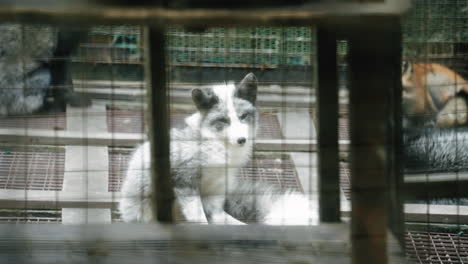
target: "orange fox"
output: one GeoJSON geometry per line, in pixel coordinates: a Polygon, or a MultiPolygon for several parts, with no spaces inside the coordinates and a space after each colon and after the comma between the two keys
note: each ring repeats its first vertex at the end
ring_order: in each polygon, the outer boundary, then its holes
{"type": "Polygon", "coordinates": [[[402,65],[403,106],[403,110],[406,120],[411,124],[405,124],[405,126],[431,122],[435,122],[436,126],[441,127],[450,127],[468,124],[468,117],[467,113],[468,109],[468,82],[455,72],[444,66],[439,64],[429,64],[404,62],[402,65]]]}

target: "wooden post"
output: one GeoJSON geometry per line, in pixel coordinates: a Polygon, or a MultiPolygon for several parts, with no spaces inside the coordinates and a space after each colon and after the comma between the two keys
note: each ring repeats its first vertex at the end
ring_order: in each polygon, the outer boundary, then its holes
{"type": "Polygon", "coordinates": [[[352,219],[351,223],[352,259],[352,264],[365,263],[388,263],[387,252],[387,214],[389,191],[388,179],[396,177],[395,172],[391,168],[395,148],[389,148],[389,144],[394,143],[394,131],[388,128],[394,126],[394,120],[393,105],[391,101],[400,81],[395,73],[400,70],[395,62],[399,58],[401,42],[401,32],[398,18],[394,17],[375,18],[364,21],[355,29],[350,32],[350,78],[351,82],[350,101],[351,147],[351,166],[352,180],[351,185],[352,197],[352,219]]]}
{"type": "Polygon", "coordinates": [[[168,91],[166,83],[165,58],[165,39],[164,30],[160,28],[148,27],[145,32],[146,50],[147,53],[145,57],[146,61],[145,75],[147,83],[147,98],[149,114],[147,118],[149,128],[149,137],[151,144],[151,165],[153,196],[151,197],[153,201],[153,211],[157,220],[161,222],[172,222],[172,208],[174,196],[170,174],[169,145],[170,140],[169,133],[169,100],[168,91]]]}
{"type": "Polygon", "coordinates": [[[337,42],[336,35],[330,30],[323,27],[317,27],[317,50],[318,72],[318,140],[319,196],[319,206],[320,220],[323,222],[340,222],[340,198],[338,156],[338,102],[337,53],[337,42]]]}

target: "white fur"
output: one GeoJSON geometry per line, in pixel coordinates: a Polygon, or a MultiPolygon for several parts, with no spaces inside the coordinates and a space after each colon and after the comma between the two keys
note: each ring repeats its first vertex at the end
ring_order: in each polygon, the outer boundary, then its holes
{"type": "Polygon", "coordinates": [[[294,193],[289,194],[284,194],[279,197],[270,207],[270,211],[264,220],[264,223],[268,225],[317,225],[319,221],[317,213],[317,209],[311,201],[304,194],[294,193]]]}
{"type": "MultiPolygon", "coordinates": [[[[241,137],[245,137],[246,139],[250,139],[252,134],[251,128],[247,123],[243,123],[239,120],[238,115],[234,107],[234,103],[233,102],[235,87],[232,83],[222,88],[218,86],[214,88],[214,92],[220,97],[222,102],[227,106],[229,116],[231,123],[227,130],[227,135],[228,141],[230,145],[237,146],[237,140],[241,137]],[[225,98],[224,98],[220,95],[225,95],[225,98]]],[[[248,140],[249,143],[248,150],[251,151],[251,140],[248,140]]]]}
{"type": "Polygon", "coordinates": [[[457,78],[453,76],[448,75],[444,73],[435,72],[431,72],[426,75],[426,79],[427,87],[432,93],[437,94],[443,93],[444,94],[456,94],[462,88],[465,83],[465,81],[461,78],[457,80],[457,78]]]}
{"type": "MultiPolygon", "coordinates": [[[[224,211],[224,206],[228,195],[243,195],[243,190],[237,176],[239,169],[247,163],[251,156],[256,127],[240,121],[234,107],[233,99],[235,88],[234,84],[214,86],[213,90],[223,105],[227,106],[230,123],[223,131],[216,131],[204,126],[201,113],[196,113],[186,118],[187,129],[183,130],[171,130],[171,164],[175,169],[179,166],[186,166],[186,161],[195,161],[196,165],[195,170],[199,167],[201,171],[198,186],[198,196],[195,189],[191,190],[175,188],[176,200],[174,216],[177,216],[176,221],[185,221],[193,223],[232,224],[245,224],[224,211]],[[245,144],[237,144],[240,137],[246,138],[245,144]]],[[[148,142],[138,148],[134,153],[130,161],[128,171],[122,187],[122,198],[119,205],[122,218],[125,222],[134,221],[141,221],[148,222],[154,220],[151,211],[151,181],[149,172],[150,164],[150,153],[148,142]]],[[[262,212],[267,212],[262,220],[264,224],[279,225],[302,225],[317,224],[316,212],[305,195],[296,193],[275,193],[268,188],[260,188],[267,191],[256,199],[262,212]]]]}
{"type": "MultiPolygon", "coordinates": [[[[200,153],[200,159],[204,162],[201,170],[200,197],[193,197],[179,196],[174,214],[180,217],[177,221],[184,221],[202,223],[207,221],[201,205],[213,208],[212,223],[244,224],[225,213],[221,208],[224,204],[226,188],[235,177],[240,167],[244,165],[250,158],[252,144],[248,141],[242,146],[226,146],[225,140],[207,140],[202,130],[202,141],[180,139],[177,130],[172,130],[172,136],[178,139],[171,141],[171,161],[185,160],[196,152],[200,153]]],[[[150,153],[149,142],[145,142],[134,152],[128,166],[127,173],[121,189],[122,197],[119,205],[119,209],[123,221],[128,222],[136,221],[141,222],[149,222],[153,220],[151,208],[151,182],[149,170],[150,166],[150,153]]],[[[186,118],[186,124],[192,129],[200,130],[200,114],[196,113],[186,118]]],[[[208,137],[213,139],[213,135],[209,132],[208,137]]]]}
{"type": "Polygon", "coordinates": [[[186,123],[193,128],[201,132],[201,138],[200,151],[201,155],[207,155],[201,159],[206,161],[201,169],[200,188],[200,194],[203,207],[210,212],[210,223],[219,224],[244,224],[224,211],[224,205],[226,198],[226,194],[232,191],[228,186],[234,186],[234,182],[238,173],[240,168],[249,160],[252,149],[253,128],[247,124],[240,121],[235,109],[233,100],[235,89],[234,83],[226,85],[218,85],[213,87],[213,91],[219,100],[219,104],[226,106],[230,120],[230,125],[225,129],[219,132],[215,132],[211,129],[201,124],[201,118],[199,113],[187,118],[186,123]],[[242,137],[246,139],[246,143],[240,146],[237,141],[242,137]]]}
{"type": "MultiPolygon", "coordinates": [[[[148,141],[137,148],[130,160],[127,171],[126,176],[121,189],[122,197],[119,204],[119,209],[123,222],[150,222],[154,221],[153,213],[151,205],[151,197],[152,193],[151,188],[150,165],[150,146],[148,141]]],[[[188,196],[178,197],[175,204],[173,213],[176,217],[175,221],[186,221],[192,223],[208,223],[201,203],[200,195],[195,196],[188,196]],[[179,206],[183,204],[185,206],[179,206]]],[[[180,154],[185,153],[180,151],[180,154]]]]}
{"type": "Polygon", "coordinates": [[[6,105],[1,105],[0,108],[0,116],[4,116],[20,114],[28,114],[32,113],[36,111],[41,107],[42,107],[44,99],[44,96],[40,95],[31,95],[29,96],[23,96],[25,97],[18,96],[16,97],[14,102],[10,104],[6,105]]]}
{"type": "MultiPolygon", "coordinates": [[[[230,146],[238,147],[237,140],[242,137],[246,138],[247,142],[251,142],[251,140],[254,136],[254,128],[248,124],[240,121],[237,113],[234,106],[234,101],[233,101],[235,89],[236,89],[234,84],[229,84],[225,85],[217,85],[213,87],[213,92],[217,95],[220,100],[220,104],[226,105],[228,111],[228,115],[230,119],[230,125],[224,130],[222,135],[216,136],[218,140],[224,138],[230,146]]],[[[202,127],[201,126],[203,137],[209,139],[211,134],[202,127]]]]}
{"type": "Polygon", "coordinates": [[[124,222],[132,222],[136,221],[141,222],[149,222],[153,220],[153,214],[151,208],[151,182],[149,168],[150,170],[150,148],[149,141],[138,147],[131,157],[127,170],[126,176],[121,189],[122,197],[119,204],[119,210],[121,214],[121,217],[124,222]]]}

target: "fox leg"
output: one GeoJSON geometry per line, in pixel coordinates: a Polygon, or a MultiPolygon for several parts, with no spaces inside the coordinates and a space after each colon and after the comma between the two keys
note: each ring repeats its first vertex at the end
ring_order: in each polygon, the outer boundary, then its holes
{"type": "Polygon", "coordinates": [[[200,224],[207,224],[208,222],[205,213],[203,209],[203,205],[201,199],[199,195],[189,195],[187,196],[177,195],[176,203],[173,209],[174,211],[175,218],[177,222],[184,222],[200,224]]]}
{"type": "Polygon", "coordinates": [[[224,210],[224,207],[226,199],[225,195],[217,195],[215,196],[202,197],[203,207],[209,222],[213,224],[217,224],[240,225],[246,225],[242,222],[233,217],[224,210]]]}
{"type": "Polygon", "coordinates": [[[244,223],[236,219],[225,211],[225,207],[227,196],[234,189],[232,189],[235,184],[232,181],[234,173],[230,168],[226,169],[226,165],[224,160],[220,161],[218,166],[205,167],[201,168],[201,177],[199,185],[200,196],[203,205],[203,209],[205,213],[209,223],[218,224],[243,225],[244,223]]]}

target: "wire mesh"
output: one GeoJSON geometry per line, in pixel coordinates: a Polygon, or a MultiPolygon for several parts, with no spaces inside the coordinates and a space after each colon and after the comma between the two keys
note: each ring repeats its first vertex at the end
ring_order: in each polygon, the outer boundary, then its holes
{"type": "MultiPolygon", "coordinates": [[[[292,189],[298,191],[304,191],[298,178],[295,166],[289,155],[285,154],[265,153],[260,152],[255,154],[254,158],[242,168],[238,177],[244,178],[257,181],[265,181],[284,189],[292,189]]],[[[120,191],[123,179],[127,170],[128,160],[129,162],[133,149],[118,149],[114,148],[109,150],[109,191],[114,192],[120,191]]]]}
{"type": "Polygon", "coordinates": [[[438,62],[449,66],[454,70],[462,74],[465,78],[467,77],[466,62],[468,55],[467,45],[468,37],[467,33],[468,25],[466,22],[468,16],[466,12],[466,2],[458,0],[432,0],[428,1],[412,0],[413,7],[409,13],[403,18],[404,48],[403,52],[407,57],[424,62],[438,62]]]}
{"type": "MultiPolygon", "coordinates": [[[[311,73],[316,70],[315,31],[308,27],[277,27],[209,28],[202,32],[172,27],[167,30],[168,79],[170,83],[171,123],[173,128],[182,128],[186,125],[184,119],[195,111],[190,92],[184,84],[189,83],[193,86],[212,85],[233,80],[238,81],[249,71],[254,71],[259,80],[258,106],[260,113],[253,158],[240,171],[239,178],[263,181],[288,190],[302,192],[309,195],[316,190],[316,179],[311,178],[316,170],[315,153],[311,153],[312,140],[316,137],[313,123],[316,99],[315,86],[311,89],[317,78],[311,73]],[[295,142],[304,142],[300,150],[294,149],[295,142]],[[260,145],[262,150],[255,150],[260,145]]],[[[144,91],[142,66],[145,62],[142,28],[133,26],[96,26],[91,29],[87,43],[82,43],[73,58],[74,66],[73,78],[81,81],[80,93],[92,95],[94,102],[93,109],[83,111],[68,107],[66,113],[60,112],[49,115],[31,115],[0,118],[1,128],[23,128],[26,133],[42,129],[48,130],[48,136],[57,136],[53,130],[64,131],[64,138],[57,138],[56,145],[66,141],[68,146],[82,148],[94,147],[99,148],[94,154],[84,150],[81,156],[65,151],[53,152],[28,150],[23,152],[4,150],[0,155],[0,182],[0,188],[7,189],[48,190],[63,191],[64,174],[67,168],[65,160],[78,159],[78,164],[71,162],[69,173],[83,181],[67,186],[77,193],[119,192],[130,158],[135,148],[128,148],[129,140],[135,146],[145,141],[147,112],[144,91]],[[129,135],[115,134],[142,134],[140,139],[129,135]],[[126,86],[130,81],[138,82],[138,85],[126,86]]],[[[456,71],[466,77],[467,45],[466,5],[464,1],[433,0],[429,1],[415,1],[415,9],[404,19],[405,35],[405,54],[423,61],[447,62],[456,71]]],[[[464,237],[457,237],[447,234],[427,234],[411,232],[407,236],[409,258],[425,263],[463,263],[467,257],[464,237]],[[442,245],[444,250],[434,249],[435,256],[424,242],[426,238],[434,247],[442,245]],[[437,262],[432,261],[433,256],[437,257],[437,262]]],[[[22,210],[6,209],[0,213],[0,222],[61,222],[61,210],[22,210]]],[[[339,41],[338,49],[340,88],[347,89],[347,41],[339,41]]],[[[350,175],[348,162],[340,162],[341,189],[344,197],[350,199],[350,175]]],[[[339,139],[349,139],[348,114],[345,105],[339,112],[339,139]]],[[[112,220],[120,220],[119,211],[111,210],[112,220]]],[[[119,202],[116,197],[111,203],[113,210],[119,202]]],[[[26,36],[32,32],[26,29],[26,36]]]]}
{"type": "MultiPolygon", "coordinates": [[[[410,231],[406,235],[406,253],[408,258],[418,263],[463,263],[467,262],[465,237],[461,231],[466,223],[462,218],[463,204],[466,194],[462,189],[463,179],[466,169],[458,164],[464,164],[463,158],[465,154],[464,147],[466,143],[464,132],[465,122],[462,117],[467,112],[463,107],[466,101],[459,101],[449,109],[447,101],[439,101],[438,91],[444,90],[446,98],[457,98],[465,93],[461,87],[466,86],[468,53],[467,46],[468,13],[465,12],[467,5],[466,1],[450,0],[436,0],[426,1],[414,0],[412,9],[403,18],[403,54],[406,60],[410,62],[411,68],[403,68],[403,90],[409,93],[424,86],[428,98],[438,106],[426,104],[423,111],[415,112],[408,108],[402,108],[409,120],[418,120],[417,124],[409,122],[406,128],[409,132],[404,135],[403,148],[421,153],[419,156],[404,157],[405,181],[410,186],[424,186],[420,191],[419,199],[413,198],[407,200],[408,203],[415,203],[421,206],[435,204],[455,207],[454,225],[435,232],[415,232],[411,223],[407,223],[410,231]],[[457,120],[448,128],[437,128],[437,126],[445,126],[439,121],[450,116],[457,120]],[[451,184],[451,191],[443,192],[445,184],[451,184]],[[436,78],[446,78],[444,82],[437,83],[436,78]],[[420,78],[422,85],[416,83],[416,78],[420,78]],[[452,126],[458,121],[461,126],[452,126]],[[441,180],[434,184],[436,178],[441,180]],[[454,132],[453,136],[447,135],[454,132]],[[442,77],[445,73],[447,77],[442,77]]],[[[443,223],[433,217],[434,212],[428,206],[424,217],[416,224],[430,230],[443,223]]],[[[411,196],[417,191],[407,188],[407,196],[411,196]]],[[[408,100],[406,107],[417,102],[408,100]]],[[[420,101],[426,95],[420,95],[420,101]]]]}
{"type": "MultiPolygon", "coordinates": [[[[292,27],[287,29],[285,39],[281,34],[281,28],[268,27],[246,28],[211,28],[202,33],[195,33],[180,28],[172,27],[167,30],[169,64],[183,66],[242,67],[262,67],[271,68],[280,66],[280,58],[285,57],[285,63],[291,65],[310,65],[311,41],[311,29],[306,27],[292,27]],[[224,37],[228,30],[232,39],[228,42],[224,42],[224,37]],[[224,56],[229,49],[230,57],[224,56]]],[[[86,61],[96,63],[142,63],[142,57],[141,33],[139,27],[126,26],[118,27],[111,35],[109,27],[100,26],[93,28],[91,42],[80,47],[80,57],[75,58],[76,61],[86,61]]]]}

